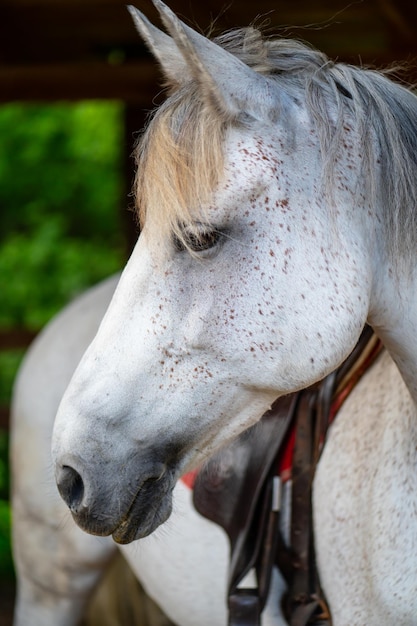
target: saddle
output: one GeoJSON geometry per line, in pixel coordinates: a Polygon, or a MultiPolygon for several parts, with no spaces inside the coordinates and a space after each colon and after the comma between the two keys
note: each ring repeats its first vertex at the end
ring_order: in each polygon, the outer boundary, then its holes
{"type": "Polygon", "coordinates": [[[314,474],[324,443],[327,430],[343,402],[366,370],[372,363],[383,347],[370,328],[366,327],[354,351],[340,367],[318,384],[296,393],[278,399],[257,424],[245,432],[229,446],[217,453],[199,473],[194,486],[194,505],[202,515],[221,526],[227,533],[230,543],[230,560],[228,584],[229,626],[259,626],[261,614],[267,601],[273,567],[278,567],[287,584],[287,592],[282,600],[282,611],[290,626],[331,625],[331,617],[321,588],[315,563],[311,497],[314,474]],[[289,536],[283,537],[281,501],[282,484],[288,473],[284,460],[290,455],[291,518],[289,536]],[[257,584],[252,588],[242,588],[241,583],[250,570],[255,570],[257,584]]]}

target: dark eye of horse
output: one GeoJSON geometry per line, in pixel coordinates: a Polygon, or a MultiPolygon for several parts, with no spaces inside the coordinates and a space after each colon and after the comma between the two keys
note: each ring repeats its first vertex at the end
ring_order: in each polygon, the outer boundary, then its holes
{"type": "Polygon", "coordinates": [[[187,249],[193,252],[201,252],[215,248],[221,237],[221,233],[217,230],[208,230],[202,229],[199,231],[190,231],[184,230],[181,237],[174,235],[173,242],[176,250],[181,252],[187,249]]]}

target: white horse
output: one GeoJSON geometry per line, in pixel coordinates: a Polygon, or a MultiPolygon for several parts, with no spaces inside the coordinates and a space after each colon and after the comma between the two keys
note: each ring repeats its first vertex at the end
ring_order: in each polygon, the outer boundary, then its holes
{"type": "MultiPolygon", "coordinates": [[[[12,407],[11,436],[11,450],[13,485],[13,543],[18,585],[15,619],[15,626],[75,626],[83,615],[94,590],[110,565],[118,546],[110,539],[90,536],[78,529],[56,490],[50,455],[50,443],[53,424],[60,400],[83,353],[94,336],[114,292],[119,277],[114,277],[89,290],[64,309],[39,335],[27,353],[15,383],[12,407]]],[[[225,599],[228,567],[228,542],[222,529],[200,516],[193,507],[191,490],[180,480],[175,489],[175,510],[167,524],[141,543],[120,547],[131,568],[148,592],[172,620],[181,626],[219,626],[227,623],[225,599]]],[[[264,613],[264,625],[285,624],[279,608],[279,597],[283,590],[283,582],[275,571],[274,589],[264,613]]],[[[104,614],[109,624],[124,624],[121,617],[106,605],[104,614]]],[[[121,593],[124,603],[128,602],[124,577],[114,593],[121,593]]],[[[93,622],[101,626],[108,626],[101,616],[93,622]]],[[[153,621],[148,626],[156,626],[153,621]]]]}
{"type": "MultiPolygon", "coordinates": [[[[399,599],[413,617],[413,604],[405,593],[403,578],[412,584],[415,578],[411,548],[413,537],[414,520],[407,517],[402,491],[414,477],[416,435],[403,404],[407,394],[396,367],[386,352],[366,374],[341,409],[331,431],[316,475],[315,490],[316,545],[320,573],[336,625],[411,623],[397,620],[399,599]],[[381,589],[382,585],[392,586],[394,579],[403,592],[398,600],[398,591],[381,589]],[[396,501],[396,510],[386,507],[387,498],[396,501]],[[382,555],[374,546],[384,540],[382,555]],[[393,560],[383,563],[390,551],[393,560]],[[376,520],[380,528],[379,533],[373,529],[376,520]],[[409,564],[403,557],[410,553],[409,564]],[[393,538],[385,539],[389,531],[393,538]]],[[[83,353],[95,334],[119,280],[115,277],[90,290],[73,302],[46,327],[28,351],[15,384],[12,410],[11,451],[13,478],[13,524],[14,554],[18,581],[15,626],[75,626],[83,614],[97,584],[109,566],[117,547],[111,539],[89,536],[77,529],[55,488],[50,458],[50,438],[59,401],[83,353]]],[[[199,516],[193,508],[189,489],[181,481],[176,485],[174,514],[163,527],[136,545],[120,546],[121,551],[148,592],[179,626],[221,626],[227,623],[225,599],[228,563],[228,545],[222,530],[199,516]]],[[[279,610],[280,599],[285,586],[276,571],[271,596],[263,616],[263,625],[286,624],[279,610]]],[[[107,604],[96,623],[102,626],[125,622],[107,604]]],[[[122,594],[122,607],[131,591],[123,577],[115,592],[122,594]]],[[[412,514],[415,498],[407,497],[406,501],[412,514]]]]}
{"type": "MultiPolygon", "coordinates": [[[[414,588],[417,574],[412,551],[416,536],[413,462],[415,458],[415,278],[413,254],[415,232],[417,100],[411,93],[376,73],[329,63],[323,55],[290,41],[264,42],[255,30],[242,31],[223,40],[221,47],[184,26],[159,0],[154,0],[171,37],[154,28],[139,12],[133,11],[136,23],[170,79],[173,93],[155,115],[140,145],[138,192],[143,230],[96,337],[84,356],[62,400],[55,425],[53,451],[58,487],[77,524],[93,534],[110,535],[121,545],[149,535],[171,514],[173,489],[180,476],[258,420],[276,397],[312,384],[337,367],[353,348],[367,320],[381,338],[402,375],[387,356],[387,384],[382,391],[395,390],[387,405],[387,416],[396,416],[395,426],[372,442],[351,434],[359,462],[372,450],[367,488],[345,465],[333,490],[339,499],[332,509],[322,503],[334,458],[334,439],[343,439],[343,419],[338,420],[317,474],[314,508],[320,573],[336,626],[356,624],[417,624],[414,588]],[[349,508],[366,500],[365,508],[349,508]],[[344,491],[351,477],[355,487],[344,491]]],[[[371,382],[371,415],[381,407],[371,382]]]]}

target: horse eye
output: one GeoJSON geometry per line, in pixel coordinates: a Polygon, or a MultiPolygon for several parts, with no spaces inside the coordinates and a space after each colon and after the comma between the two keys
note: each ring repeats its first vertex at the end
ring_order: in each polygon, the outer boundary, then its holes
{"type": "Polygon", "coordinates": [[[185,230],[180,238],[178,235],[174,235],[173,243],[177,251],[181,252],[187,249],[193,252],[202,252],[215,247],[218,243],[221,237],[221,233],[217,230],[205,230],[189,232],[185,230]]]}

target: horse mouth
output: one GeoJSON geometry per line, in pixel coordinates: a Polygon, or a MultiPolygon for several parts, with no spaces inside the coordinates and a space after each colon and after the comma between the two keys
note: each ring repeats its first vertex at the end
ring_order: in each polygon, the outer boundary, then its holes
{"type": "Polygon", "coordinates": [[[113,540],[117,543],[124,545],[145,537],[149,535],[168,519],[172,511],[172,488],[168,489],[163,485],[163,481],[151,479],[144,483],[135,497],[129,509],[119,524],[112,533],[113,540]]]}

